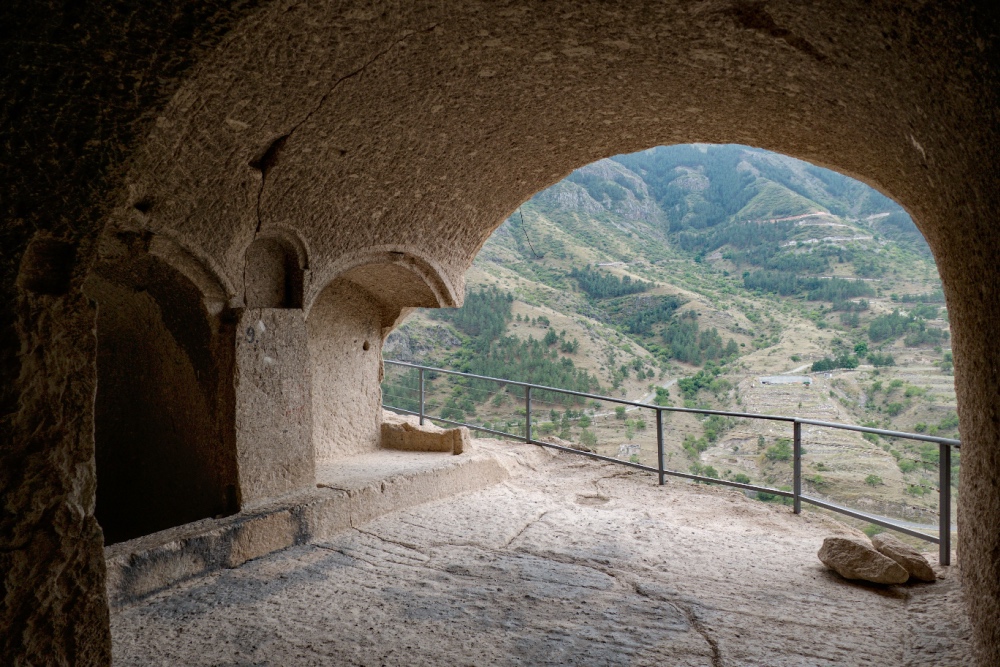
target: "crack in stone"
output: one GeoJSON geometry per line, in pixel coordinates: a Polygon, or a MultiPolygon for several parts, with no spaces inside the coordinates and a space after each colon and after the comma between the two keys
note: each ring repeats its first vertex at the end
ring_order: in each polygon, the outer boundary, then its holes
{"type": "MultiPolygon", "coordinates": [[[[430,33],[441,24],[436,23],[427,28],[408,32],[384,49],[376,53],[355,70],[335,80],[331,87],[322,95],[314,107],[309,111],[284,134],[272,141],[261,155],[248,165],[260,173],[260,182],[256,198],[255,215],[257,223],[251,244],[257,240],[263,224],[261,206],[268,173],[277,163],[278,156],[287,142],[297,130],[315,115],[343,82],[358,76],[375,63],[415,35],[430,33]]],[[[244,302],[246,298],[246,278],[248,259],[244,255],[243,280],[244,302]]]]}
{"type": "Polygon", "coordinates": [[[381,567],[378,563],[364,559],[350,553],[343,549],[332,547],[317,543],[314,543],[313,546],[335,553],[339,554],[347,558],[361,562],[363,562],[375,568],[381,567]]]}
{"type": "MultiPolygon", "coordinates": [[[[666,595],[661,599],[673,606],[683,614],[692,628],[702,637],[709,646],[712,652],[712,661],[713,667],[724,667],[721,651],[716,640],[712,638],[689,603],[684,602],[680,599],[671,595],[666,595]]],[[[658,599],[645,591],[633,580],[628,581],[636,595],[652,600],[658,599]]]]}
{"type": "MultiPolygon", "coordinates": [[[[612,567],[602,567],[590,561],[560,554],[543,554],[524,549],[515,549],[514,551],[550,561],[587,568],[606,575],[627,586],[637,594],[648,599],[655,599],[647,593],[640,590],[638,585],[629,575],[619,572],[612,567]]],[[[694,611],[688,604],[673,596],[665,596],[664,601],[676,607],[685,617],[692,628],[705,640],[712,652],[712,667],[724,667],[721,652],[717,641],[711,636],[694,611]]]]}
{"type": "Polygon", "coordinates": [[[544,511],[534,519],[525,524],[519,531],[504,544],[503,549],[507,549],[515,541],[519,538],[531,527],[543,519],[549,512],[549,510],[544,511]]]}
{"type": "Polygon", "coordinates": [[[375,538],[383,542],[396,545],[421,554],[427,557],[430,557],[423,550],[416,545],[386,538],[373,532],[364,530],[355,526],[351,528],[361,534],[375,538]]]}
{"type": "Polygon", "coordinates": [[[601,482],[605,480],[635,476],[636,473],[629,471],[625,471],[609,475],[599,477],[591,481],[599,495],[603,494],[600,485],[601,482]]]}

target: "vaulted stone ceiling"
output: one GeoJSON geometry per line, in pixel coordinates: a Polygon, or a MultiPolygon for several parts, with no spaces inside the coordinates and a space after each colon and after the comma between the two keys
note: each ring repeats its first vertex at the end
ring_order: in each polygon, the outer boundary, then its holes
{"type": "Polygon", "coordinates": [[[102,231],[123,230],[166,237],[196,260],[235,306],[240,302],[246,249],[258,235],[277,235],[304,252],[308,269],[306,309],[330,280],[367,265],[396,264],[425,284],[408,290],[403,277],[384,292],[392,307],[460,302],[465,270],[488,235],[518,204],[575,168],[608,155],[679,142],[738,142],[786,153],[863,180],[904,204],[926,236],[938,260],[951,314],[963,449],[961,550],[963,569],[983,664],[1000,661],[1000,537],[995,528],[1000,512],[1000,347],[994,334],[1000,309],[999,235],[994,220],[1000,210],[996,11],[985,3],[743,2],[466,2],[442,3],[127,3],[113,7],[9,2],[0,11],[3,96],[0,106],[3,260],[0,269],[0,362],[4,439],[0,480],[6,498],[0,524],[0,566],[8,593],[0,610],[4,653],[99,663],[108,655],[100,535],[93,513],[94,309],[81,292],[102,231]]]}

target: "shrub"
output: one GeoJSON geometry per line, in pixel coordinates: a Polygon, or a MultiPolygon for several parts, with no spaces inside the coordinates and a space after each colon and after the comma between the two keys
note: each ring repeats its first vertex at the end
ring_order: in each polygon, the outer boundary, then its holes
{"type": "Polygon", "coordinates": [[[695,439],[693,435],[689,434],[685,436],[681,446],[690,457],[697,460],[702,452],[706,450],[709,446],[708,442],[704,437],[695,439]]]}
{"type": "Polygon", "coordinates": [[[903,410],[905,406],[901,403],[895,402],[887,405],[886,408],[887,413],[891,416],[896,416],[900,414],[903,410]]]}
{"type": "MultiPolygon", "coordinates": [[[[793,499],[783,496],[766,492],[758,491],[756,494],[757,499],[766,502],[774,502],[786,505],[793,503],[793,499]]],[[[781,486],[777,489],[784,491],[791,491],[791,487],[787,486],[781,486]]]]}
{"type": "Polygon", "coordinates": [[[915,462],[909,459],[902,459],[902,458],[897,461],[897,464],[901,472],[905,474],[911,472],[916,469],[917,465],[915,462]]]}
{"type": "Polygon", "coordinates": [[[712,443],[716,442],[721,434],[733,427],[733,420],[719,415],[711,415],[704,422],[703,427],[706,439],[712,443]]]}
{"type": "Polygon", "coordinates": [[[957,428],[959,425],[959,421],[957,413],[953,412],[939,422],[938,427],[941,430],[947,430],[957,428]]]}
{"type": "Polygon", "coordinates": [[[873,474],[869,474],[865,479],[866,484],[873,487],[878,486],[883,484],[882,478],[878,476],[873,474]]]}
{"type": "Polygon", "coordinates": [[[597,445],[597,438],[594,432],[587,429],[583,429],[580,433],[580,439],[581,443],[587,446],[591,447],[597,445]]]}
{"type": "Polygon", "coordinates": [[[751,480],[746,474],[740,473],[735,474],[732,479],[735,482],[745,484],[751,484],[751,480]]]}
{"type": "Polygon", "coordinates": [[[873,537],[878,534],[885,532],[885,528],[874,524],[869,524],[862,529],[869,538],[873,537]]]}
{"type": "Polygon", "coordinates": [[[577,353],[579,346],[579,341],[575,338],[571,341],[567,340],[563,340],[560,344],[560,349],[563,353],[572,354],[577,353]]]}
{"type": "Polygon", "coordinates": [[[793,453],[791,443],[787,438],[779,438],[777,442],[765,451],[765,458],[770,461],[774,462],[779,461],[787,461],[791,460],[793,453]]]}
{"type": "Polygon", "coordinates": [[[662,387],[656,387],[656,395],[654,401],[656,405],[666,406],[670,406],[670,394],[668,390],[662,387]]]}
{"type": "Polygon", "coordinates": [[[868,354],[868,360],[873,366],[880,367],[884,367],[895,366],[896,364],[894,357],[890,354],[885,354],[872,352],[868,354]]]}
{"type": "Polygon", "coordinates": [[[615,409],[615,418],[619,420],[624,420],[626,416],[626,408],[623,406],[617,406],[615,409]]]}

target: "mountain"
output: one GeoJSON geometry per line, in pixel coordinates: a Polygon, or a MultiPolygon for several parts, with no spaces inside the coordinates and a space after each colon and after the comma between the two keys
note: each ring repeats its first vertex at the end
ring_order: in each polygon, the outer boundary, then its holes
{"type": "MultiPolygon", "coordinates": [[[[665,405],[746,410],[953,435],[957,433],[947,317],[938,273],[924,239],[901,206],[860,182],[792,158],[744,146],[689,145],[662,147],[592,163],[531,198],[493,233],[468,272],[466,305],[455,311],[418,311],[385,341],[384,356],[435,366],[665,405]]],[[[808,492],[898,517],[923,518],[932,508],[933,453],[915,445],[834,432],[812,445],[808,492]]],[[[672,414],[667,455],[673,467],[781,486],[789,483],[782,436],[756,424],[672,414]]],[[[535,433],[558,437],[612,456],[622,454],[652,464],[655,448],[650,414],[608,412],[612,408],[549,392],[536,392],[532,405],[547,414],[535,433]]],[[[525,427],[520,390],[487,381],[457,381],[431,377],[427,401],[431,414],[514,433],[525,427]]],[[[413,408],[414,378],[388,365],[385,389],[389,404],[413,408]]]]}

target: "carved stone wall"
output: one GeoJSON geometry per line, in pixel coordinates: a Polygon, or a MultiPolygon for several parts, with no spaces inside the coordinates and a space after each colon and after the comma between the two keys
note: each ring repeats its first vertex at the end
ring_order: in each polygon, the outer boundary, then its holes
{"type": "Polygon", "coordinates": [[[233,421],[227,386],[232,370],[227,342],[219,339],[218,322],[205,311],[199,291],[177,272],[153,256],[145,255],[135,260],[104,263],[85,285],[86,294],[97,301],[97,388],[94,412],[97,474],[97,517],[105,532],[107,545],[204,518],[237,511],[236,467],[230,439],[224,436],[233,421]]]}
{"type": "Polygon", "coordinates": [[[377,300],[369,293],[349,281],[336,281],[323,291],[310,312],[308,322],[309,346],[312,368],[312,397],[313,433],[317,464],[328,464],[339,458],[376,450],[379,446],[381,423],[381,309],[377,300]]]}
{"type": "MultiPolygon", "coordinates": [[[[362,265],[410,261],[438,305],[460,301],[464,272],[491,231],[519,204],[573,169],[610,155],[676,142],[744,143],[802,158],[869,183],[907,207],[937,256],[951,318],[961,432],[960,555],[980,664],[1000,664],[1000,407],[999,270],[1000,158],[999,23],[994,3],[710,1],[699,3],[640,1],[611,6],[599,1],[328,3],[127,2],[74,5],[13,0],[0,6],[0,102],[2,259],[0,269],[0,574],[3,578],[0,653],[12,662],[106,664],[109,652],[99,528],[95,520],[94,401],[97,380],[96,311],[82,292],[102,229],[166,237],[216,274],[232,309],[244,306],[246,250],[254,240],[288,229],[302,241],[314,280],[302,285],[310,342],[347,361],[373,327],[381,334],[405,307],[429,303],[422,289],[380,289],[381,275],[354,275],[353,283],[393,308],[323,316],[326,285],[362,265]],[[340,333],[313,335],[322,320],[340,333]]],[[[352,433],[331,447],[353,447],[378,425],[376,362],[365,357],[356,375],[358,403],[346,395],[329,419],[314,414],[315,434],[352,433]]],[[[314,368],[314,383],[331,383],[337,367],[314,368]]]]}
{"type": "Polygon", "coordinates": [[[251,309],[242,312],[235,329],[236,364],[235,383],[235,435],[242,507],[245,507],[298,490],[314,488],[315,474],[312,432],[311,366],[302,311],[297,309],[251,309]]]}

